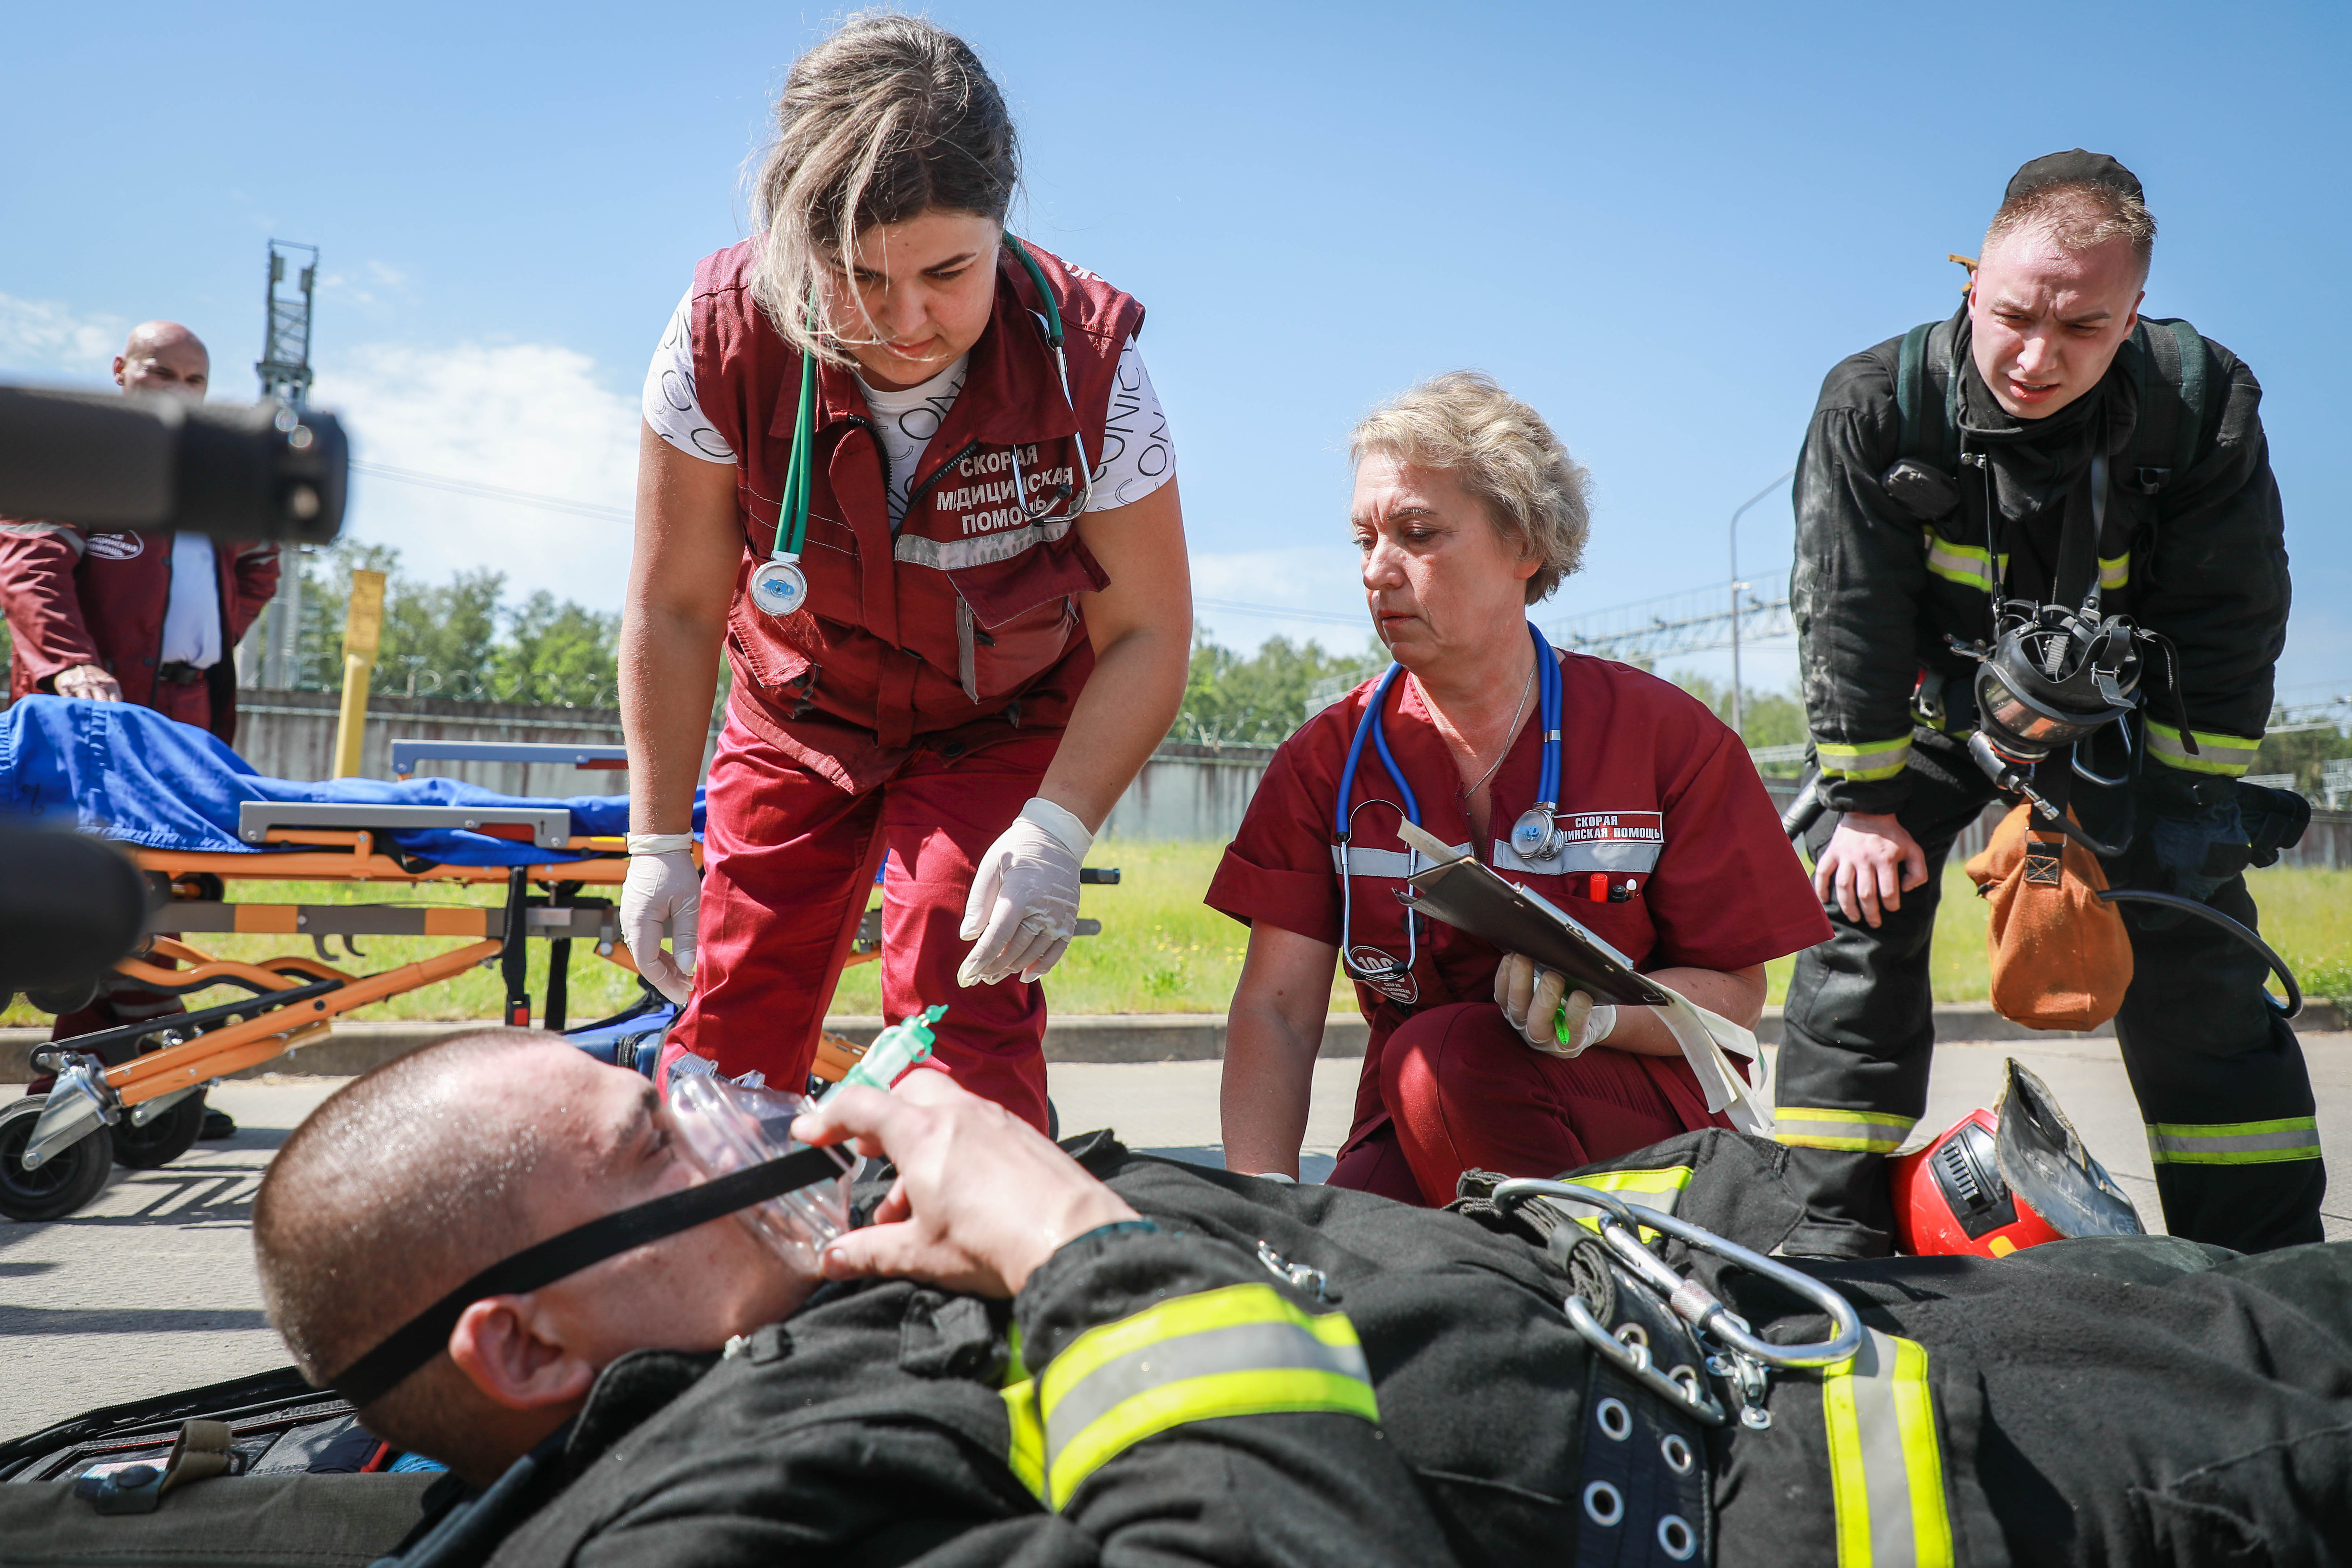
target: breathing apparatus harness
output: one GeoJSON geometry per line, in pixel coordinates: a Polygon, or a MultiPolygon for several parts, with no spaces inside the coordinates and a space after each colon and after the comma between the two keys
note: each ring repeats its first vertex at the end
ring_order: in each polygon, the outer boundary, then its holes
{"type": "MultiPolygon", "coordinates": [[[[1955,655],[1977,662],[1972,686],[1978,721],[1966,744],[1969,757],[2000,792],[2021,799],[2052,827],[2104,859],[2119,857],[2130,847],[2137,826],[2134,786],[2144,767],[2147,749],[2144,723],[2133,733],[2148,651],[2162,654],[2173,725],[2189,756],[2200,754],[2182,697],[2179,653],[2169,639],[2120,615],[2105,614],[2097,557],[2110,491],[2109,442],[2103,429],[2089,463],[2090,513],[2069,504],[2062,528],[2048,603],[2011,596],[2003,524],[1988,452],[1975,447],[1988,434],[1954,416],[1960,468],[1976,474],[1990,564],[1992,633],[1990,642],[1944,638],[1955,655]],[[2126,790],[2121,827],[2111,843],[2091,836],[2065,809],[2070,780],[2062,773],[2054,788],[2035,775],[2061,750],[2067,752],[2071,774],[2098,787],[2126,790]],[[2114,777],[2095,771],[2089,755],[2100,734],[2112,726],[2126,755],[2126,770],[2114,777]],[[2069,608],[2069,584],[2083,583],[2080,602],[2069,608]]],[[[2287,999],[2264,998],[2289,1019],[2302,1010],[2300,985],[2284,960],[2249,927],[2197,899],[2153,890],[2109,888],[2095,894],[2101,901],[2156,903],[2216,924],[2257,952],[2282,983],[2287,999]]],[[[1885,482],[1892,494],[1943,478],[1906,457],[1889,469],[1885,482]]]]}

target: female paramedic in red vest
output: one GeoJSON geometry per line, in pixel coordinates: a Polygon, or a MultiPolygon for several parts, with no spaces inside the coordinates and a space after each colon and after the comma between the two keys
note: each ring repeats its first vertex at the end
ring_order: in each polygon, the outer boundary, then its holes
{"type": "Polygon", "coordinates": [[[686,1006],[664,1056],[664,1079],[689,1052],[730,1077],[758,1068],[778,1086],[800,1085],[886,848],[881,994],[890,1017],[947,1004],[936,1059],[970,1089],[1045,1124],[1043,975],[1067,947],[1090,838],[1173,720],[1190,656],[1189,575],[1171,445],[1134,342],[1144,311],[1129,295],[1003,230],[1018,171],[1014,132],[996,87],[961,40],[911,16],[855,17],[791,70],[757,189],[758,237],[702,260],[647,377],[636,531],[620,660],[633,799],[622,930],[648,979],[686,1006]],[[722,641],[733,682],[708,786],[704,873],[698,884],[687,835],[722,641]]]}
{"type": "Polygon", "coordinates": [[[1228,1167],[1295,1178],[1334,966],[1343,956],[1370,1031],[1350,1131],[1329,1181],[1414,1203],[1449,1203],[1465,1168],[1545,1177],[1706,1125],[1723,1125],[1655,1009],[1599,1006],[1548,972],[1402,908],[1404,817],[1535,889],[1696,1005],[1752,1028],[1765,1000],[1764,963],[1829,936],[1827,921],[1744,748],[1703,704],[1665,681],[1622,664],[1550,649],[1526,617],[1578,564],[1587,532],[1586,479],[1542,418],[1483,374],[1441,376],[1371,415],[1354,431],[1351,523],[1371,619],[1396,664],[1302,726],[1276,753],[1206,898],[1251,927],[1246,960],[1231,1014],[1221,1096],[1228,1167]]]}

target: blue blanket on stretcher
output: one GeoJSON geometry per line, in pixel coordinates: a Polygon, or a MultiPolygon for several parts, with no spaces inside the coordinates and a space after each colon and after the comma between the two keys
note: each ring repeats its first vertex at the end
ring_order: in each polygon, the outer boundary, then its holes
{"type": "MultiPolygon", "coordinates": [[[[515,797],[443,777],[398,783],[353,778],[311,783],[264,777],[211,733],[127,702],[98,702],[36,695],[0,712],[0,811],[64,822],[94,834],[144,847],[191,852],[270,853],[238,838],[239,807],[246,801],[399,805],[559,805],[569,809],[573,836],[616,836],[626,832],[626,796],[515,797]]],[[[550,863],[587,858],[465,831],[380,833],[409,855],[448,865],[497,866],[550,863]]],[[[703,807],[698,792],[693,827],[702,828],[703,807]]]]}

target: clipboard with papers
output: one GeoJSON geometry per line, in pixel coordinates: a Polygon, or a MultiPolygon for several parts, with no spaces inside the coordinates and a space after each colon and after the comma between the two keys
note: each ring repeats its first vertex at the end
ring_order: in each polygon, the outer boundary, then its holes
{"type": "Polygon", "coordinates": [[[1460,854],[1409,822],[1402,826],[1406,841],[1427,864],[1406,879],[1415,894],[1412,908],[1463,931],[1503,952],[1518,952],[1567,977],[1574,988],[1589,992],[1596,1001],[1623,1005],[1668,1006],[1671,994],[1636,972],[1623,953],[1533,890],[1508,881],[1468,854],[1460,854]]]}
{"type": "Polygon", "coordinates": [[[1412,908],[1468,933],[1504,952],[1517,952],[1565,975],[1573,989],[1587,991],[1597,1002],[1657,1008],[1689,1064],[1711,1110],[1724,1112],[1740,1131],[1769,1137],[1772,1117],[1753,1087],[1725,1056],[1726,1047],[1757,1063],[1762,1056],[1752,1033],[1636,972],[1628,957],[1533,890],[1503,879],[1467,852],[1458,852],[1409,821],[1399,825],[1405,844],[1428,864],[1405,879],[1415,893],[1412,908]]]}

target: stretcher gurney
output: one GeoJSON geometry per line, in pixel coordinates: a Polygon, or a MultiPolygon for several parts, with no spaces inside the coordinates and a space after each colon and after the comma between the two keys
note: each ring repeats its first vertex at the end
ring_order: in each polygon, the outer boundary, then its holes
{"type": "MultiPolygon", "coordinates": [[[[551,942],[542,1027],[565,1030],[572,942],[591,942],[598,957],[636,973],[618,930],[616,897],[585,890],[617,888],[626,876],[625,796],[509,797],[446,779],[411,780],[419,761],[515,761],[608,770],[625,762],[620,747],[397,740],[392,744],[396,782],[345,779],[313,784],[262,777],[214,736],[139,707],[40,697],[0,713],[0,808],[37,816],[71,814],[76,826],[129,845],[158,894],[145,950],[114,965],[120,977],[173,997],[227,984],[248,993],[242,999],[54,1042],[34,1053],[35,1072],[55,1079],[46,1092],[0,1105],[0,1216],[47,1221],[75,1212],[103,1185],[110,1163],[154,1169],[186,1152],[202,1127],[204,1089],[218,1078],[269,1061],[324,1037],[338,1016],[496,962],[504,978],[504,1021],[531,1024],[525,942],[551,942]],[[504,885],[505,904],[290,904],[228,900],[227,884],[242,879],[504,885]],[[459,938],[467,945],[377,974],[359,975],[331,963],[330,937],[357,958],[353,936],[459,938]],[[315,951],[248,963],[222,960],[184,939],[212,933],[308,936],[315,951]]],[[[604,1059],[646,1069],[675,1010],[648,990],[630,1009],[582,1032],[604,1059]]],[[[814,1075],[836,1081],[863,1047],[831,1035],[823,1041],[814,1075]]],[[[849,963],[879,958],[880,911],[860,922],[849,963]]],[[[1087,868],[1082,883],[1117,885],[1117,868],[1087,868]]],[[[87,998],[38,998],[51,1012],[72,1012],[87,998]]],[[[1079,920],[1076,935],[1098,934],[1099,921],[1079,920]]]]}
{"type": "MultiPolygon", "coordinates": [[[[534,1011],[525,984],[527,940],[551,943],[544,1025],[563,1028],[572,943],[590,942],[599,957],[634,972],[609,894],[625,877],[625,797],[509,798],[450,780],[299,782],[263,778],[213,736],[128,704],[32,698],[0,714],[0,808],[74,825],[128,846],[156,893],[144,949],[114,965],[120,979],[172,997],[226,985],[247,993],[236,1000],[57,1041],[34,1053],[35,1072],[54,1079],[47,1092],[0,1105],[0,1214],[25,1221],[70,1214],[102,1185],[111,1163],[158,1166],[185,1152],[201,1126],[203,1089],[222,1076],[264,1063],[325,1037],[337,1016],[494,962],[503,972],[506,1021],[528,1025],[534,1011]],[[230,900],[231,882],[287,879],[502,885],[504,904],[299,904],[230,900]],[[445,937],[463,944],[431,958],[367,975],[335,965],[327,942],[377,935],[445,937]],[[247,963],[219,959],[186,939],[213,932],[309,937],[313,951],[247,963]]],[[[87,999],[52,995],[36,1001],[64,1013],[87,999]]],[[[573,748],[548,747],[541,761],[566,760],[573,748]]]]}

